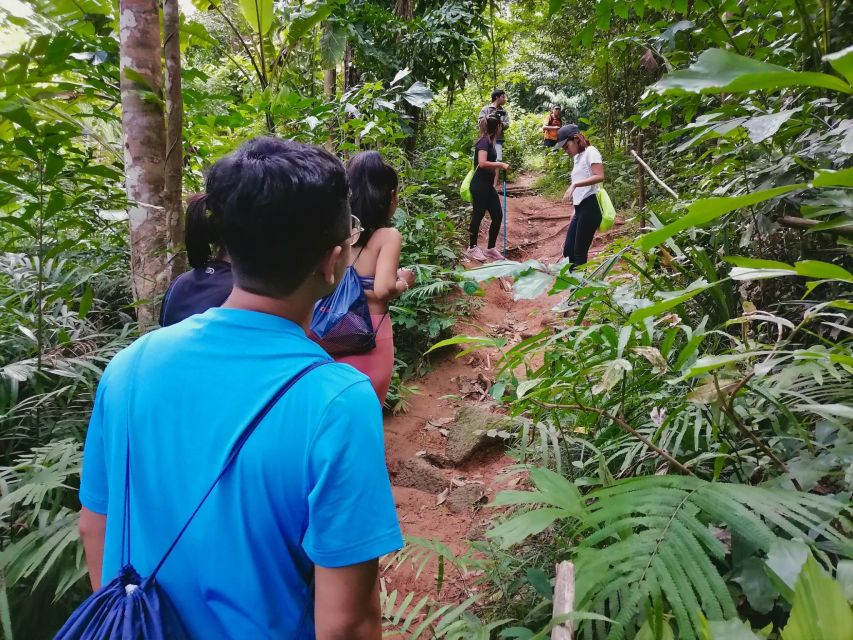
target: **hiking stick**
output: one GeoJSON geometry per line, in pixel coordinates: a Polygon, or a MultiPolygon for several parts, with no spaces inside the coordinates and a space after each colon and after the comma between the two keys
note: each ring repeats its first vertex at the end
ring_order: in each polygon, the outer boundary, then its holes
{"type": "Polygon", "coordinates": [[[503,182],[503,220],[504,224],[503,243],[503,256],[505,260],[507,256],[507,202],[506,179],[506,174],[504,171],[503,182]]]}

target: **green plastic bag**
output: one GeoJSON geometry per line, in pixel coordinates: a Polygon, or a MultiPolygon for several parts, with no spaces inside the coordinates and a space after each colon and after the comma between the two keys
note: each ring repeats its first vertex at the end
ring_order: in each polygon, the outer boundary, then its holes
{"type": "Polygon", "coordinates": [[[459,195],[464,201],[469,203],[472,202],[472,196],[470,190],[470,186],[475,170],[473,167],[466,175],[461,184],[459,191],[459,195]]]}
{"type": "Polygon", "coordinates": [[[614,224],[616,216],[616,211],[609,196],[604,188],[602,186],[596,194],[596,195],[602,216],[602,220],[599,227],[599,231],[604,232],[608,231],[614,224]]]}

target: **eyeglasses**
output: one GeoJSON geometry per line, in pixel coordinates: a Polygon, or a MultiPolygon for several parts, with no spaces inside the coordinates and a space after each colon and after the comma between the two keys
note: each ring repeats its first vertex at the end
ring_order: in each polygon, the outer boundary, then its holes
{"type": "Polygon", "coordinates": [[[350,241],[350,245],[355,245],[358,241],[362,232],[365,230],[361,225],[361,221],[355,215],[351,215],[351,224],[350,241]]]}

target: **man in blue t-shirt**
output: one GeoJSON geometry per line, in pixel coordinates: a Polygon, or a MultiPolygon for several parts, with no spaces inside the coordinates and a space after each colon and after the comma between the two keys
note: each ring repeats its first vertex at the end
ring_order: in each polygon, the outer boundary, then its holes
{"type": "MultiPolygon", "coordinates": [[[[144,576],[150,575],[222,467],[239,433],[287,379],[311,364],[330,357],[305,335],[315,301],[330,292],[343,274],[360,229],[349,213],[347,176],[339,160],[319,147],[260,137],[215,163],[207,178],[208,205],[232,262],[235,289],[222,306],[148,334],[118,354],[108,366],[99,385],[85,446],[80,494],[80,529],[93,588],[114,578],[127,560],[144,576]],[[129,529],[122,541],[126,470],[129,466],[129,529]]],[[[381,638],[377,558],[402,547],[402,540],[385,464],[381,410],[368,378],[347,365],[331,363],[311,370],[267,414],[156,575],[192,637],[207,640],[252,638],[381,638]]]]}

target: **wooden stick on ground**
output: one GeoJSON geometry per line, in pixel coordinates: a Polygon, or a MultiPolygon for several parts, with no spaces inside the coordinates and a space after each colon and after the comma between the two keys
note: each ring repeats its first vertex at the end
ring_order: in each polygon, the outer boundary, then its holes
{"type": "MultiPolygon", "coordinates": [[[[553,617],[557,617],[574,611],[575,588],[574,567],[573,563],[566,561],[556,564],[556,575],[553,604],[553,617]]],[[[572,620],[553,628],[551,634],[551,640],[572,640],[573,630],[572,620]]]]}
{"type": "MultiPolygon", "coordinates": [[[[808,219],[792,216],[781,216],[776,221],[781,226],[791,228],[808,230],[822,221],[808,219]]],[[[825,230],[826,232],[842,235],[853,235],[853,225],[848,224],[825,230]]]]}
{"type": "Polygon", "coordinates": [[[635,159],[657,183],[661,186],[671,195],[678,200],[679,198],[678,194],[661,180],[648,165],[636,152],[633,148],[630,152],[635,159]]]}

